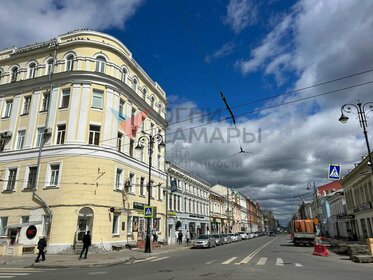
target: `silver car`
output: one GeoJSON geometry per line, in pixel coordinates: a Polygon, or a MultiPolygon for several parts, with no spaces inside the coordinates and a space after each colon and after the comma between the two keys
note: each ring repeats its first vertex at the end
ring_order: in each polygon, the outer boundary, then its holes
{"type": "Polygon", "coordinates": [[[198,236],[195,240],[193,240],[192,244],[192,248],[211,248],[216,246],[216,239],[211,235],[209,235],[205,234],[207,235],[202,235],[198,236]]]}
{"type": "Polygon", "coordinates": [[[214,237],[216,242],[216,246],[220,246],[225,244],[224,236],[220,234],[213,234],[213,238],[214,237]]]}

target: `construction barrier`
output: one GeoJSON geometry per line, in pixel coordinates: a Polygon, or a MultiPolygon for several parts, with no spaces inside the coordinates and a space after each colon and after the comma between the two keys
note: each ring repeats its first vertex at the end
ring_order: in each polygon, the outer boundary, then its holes
{"type": "Polygon", "coordinates": [[[326,248],[326,245],[316,244],[315,243],[314,248],[313,255],[321,256],[325,256],[325,257],[329,256],[328,252],[326,248]]]}
{"type": "Polygon", "coordinates": [[[290,240],[292,240],[292,234],[288,234],[288,235],[287,239],[290,240]]]}

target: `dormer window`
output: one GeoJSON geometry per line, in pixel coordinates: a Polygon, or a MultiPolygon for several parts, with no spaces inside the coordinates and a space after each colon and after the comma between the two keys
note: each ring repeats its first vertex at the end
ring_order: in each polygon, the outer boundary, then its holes
{"type": "Polygon", "coordinates": [[[31,63],[29,66],[29,79],[31,79],[35,78],[36,63],[35,65],[35,63],[31,63]]]}
{"type": "Polygon", "coordinates": [[[16,66],[12,68],[11,75],[11,82],[16,82],[17,80],[18,74],[19,70],[18,72],[18,66],[17,68],[16,66]]]}
{"type": "Polygon", "coordinates": [[[66,59],[66,71],[71,71],[73,70],[74,56],[75,55],[69,55],[66,59]]]}
{"type": "Polygon", "coordinates": [[[96,65],[95,70],[96,72],[105,73],[106,59],[102,56],[98,56],[96,59],[96,65]]]}

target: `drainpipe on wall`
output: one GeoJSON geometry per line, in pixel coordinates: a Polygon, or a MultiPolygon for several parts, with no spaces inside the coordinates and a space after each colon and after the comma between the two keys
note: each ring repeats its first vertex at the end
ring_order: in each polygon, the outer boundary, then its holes
{"type": "MultiPolygon", "coordinates": [[[[44,131],[39,148],[37,161],[36,172],[38,178],[40,168],[41,156],[42,150],[45,143],[46,136],[46,132],[48,125],[48,121],[50,109],[50,102],[52,94],[53,86],[52,80],[52,76],[56,62],[56,58],[58,46],[58,37],[52,45],[51,43],[50,47],[54,47],[53,63],[48,77],[50,85],[50,94],[46,116],[45,126],[44,127],[44,131]]],[[[33,197],[37,199],[43,207],[45,207],[47,211],[48,222],[48,226],[46,232],[47,238],[49,238],[51,227],[52,216],[53,216],[51,208],[48,205],[36,192],[36,190],[37,184],[34,184],[33,189],[33,197]]]]}

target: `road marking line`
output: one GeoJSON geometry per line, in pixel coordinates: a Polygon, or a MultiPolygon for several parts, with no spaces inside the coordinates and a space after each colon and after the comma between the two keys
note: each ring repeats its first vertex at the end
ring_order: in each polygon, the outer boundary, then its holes
{"type": "Polygon", "coordinates": [[[242,264],[246,264],[258,253],[267,246],[278,238],[277,236],[276,238],[275,238],[259,247],[248,255],[247,257],[243,259],[240,263],[242,264]]]}
{"type": "Polygon", "coordinates": [[[276,266],[284,266],[283,260],[281,258],[277,258],[276,261],[276,266]]]}
{"type": "Polygon", "coordinates": [[[260,259],[257,263],[257,265],[265,265],[266,261],[267,261],[267,257],[264,257],[260,258],[260,259]]]}
{"type": "Polygon", "coordinates": [[[137,260],[133,261],[133,263],[137,263],[146,261],[151,260],[157,258],[155,257],[147,257],[149,258],[137,260]]]}
{"type": "Polygon", "coordinates": [[[29,274],[31,273],[25,273],[9,272],[2,272],[1,271],[0,276],[8,275],[21,276],[31,275],[29,274]]]}
{"type": "Polygon", "coordinates": [[[295,266],[298,267],[303,267],[303,265],[298,263],[295,263],[295,266]]]}
{"type": "Polygon", "coordinates": [[[170,257],[164,257],[156,259],[150,261],[150,262],[154,262],[158,261],[169,258],[170,257]]]}
{"type": "Polygon", "coordinates": [[[233,257],[229,259],[222,263],[223,264],[228,264],[232,262],[233,260],[237,259],[237,257],[233,257]]]}
{"type": "Polygon", "coordinates": [[[209,264],[207,265],[214,263],[216,260],[217,259],[210,261],[205,264],[209,264]]]}
{"type": "Polygon", "coordinates": [[[99,271],[97,272],[90,272],[87,274],[92,275],[98,275],[107,274],[107,271],[99,271]]]}

